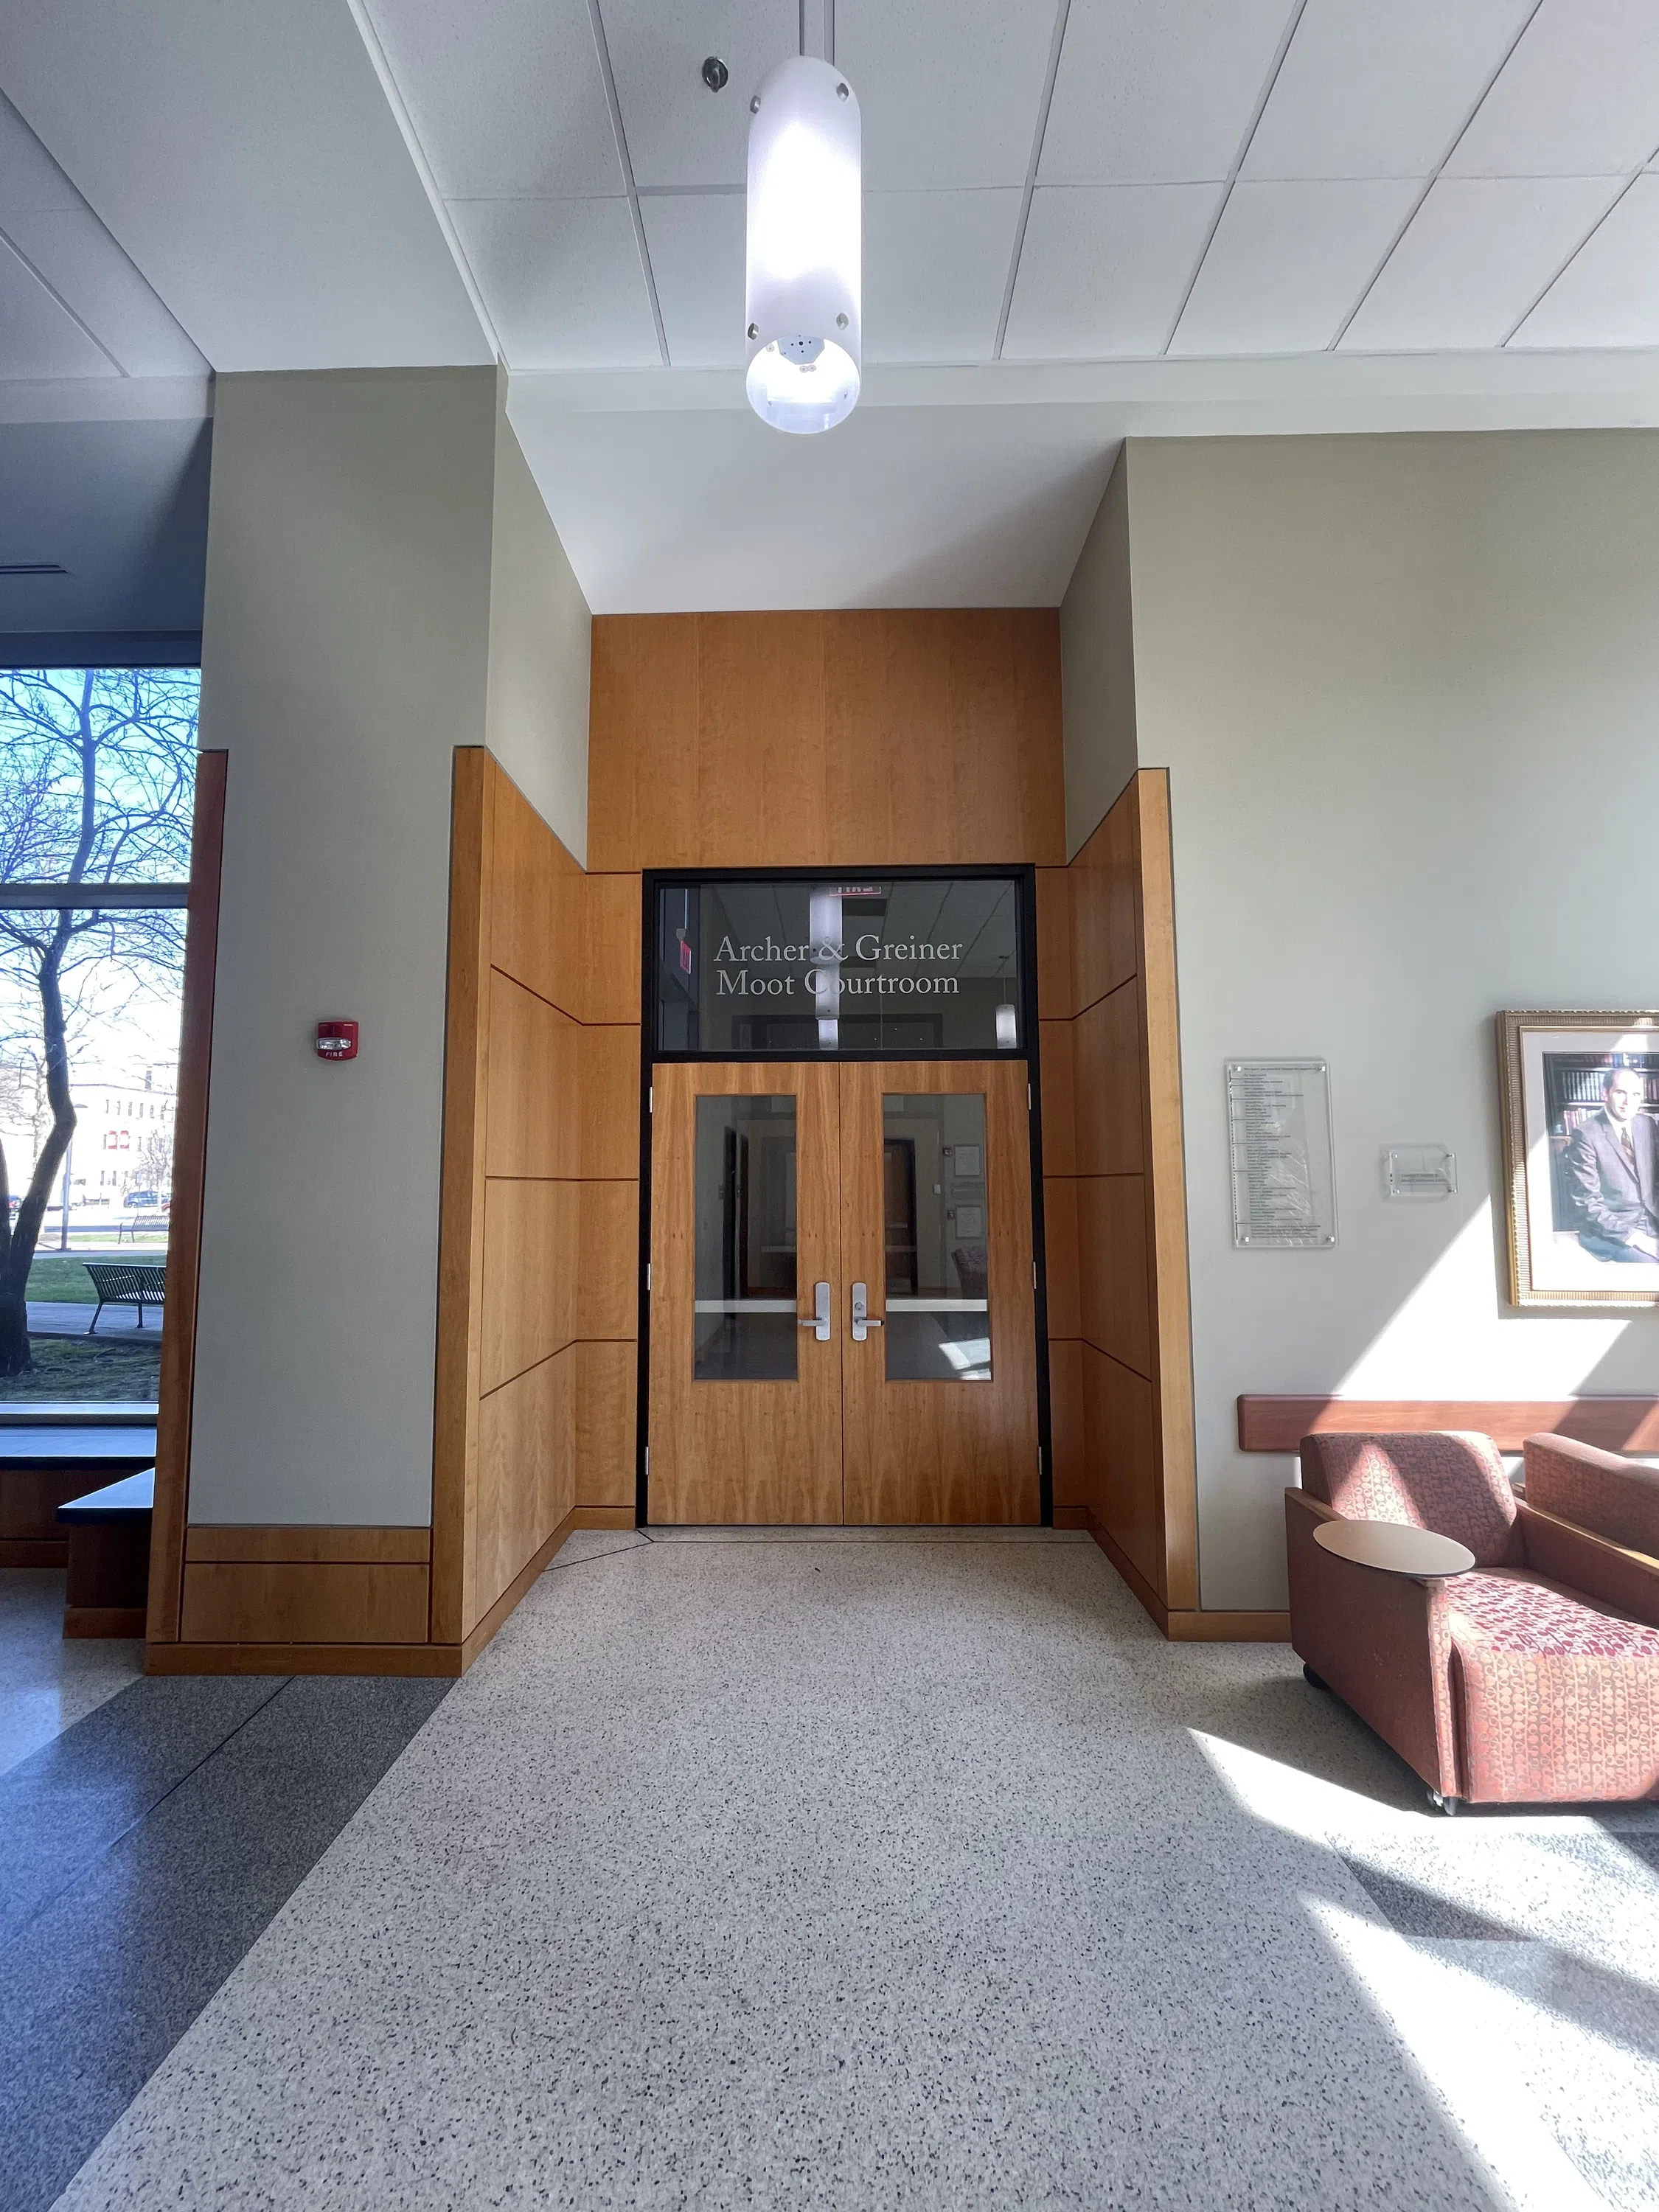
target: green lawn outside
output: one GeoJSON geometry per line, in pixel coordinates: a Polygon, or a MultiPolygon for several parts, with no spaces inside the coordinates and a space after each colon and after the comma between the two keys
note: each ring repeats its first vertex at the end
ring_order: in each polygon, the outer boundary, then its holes
{"type": "Polygon", "coordinates": [[[32,1342],[33,1369],[23,1376],[0,1379],[0,1402],[19,1401],[155,1402],[159,1393],[160,1336],[143,1345],[125,1340],[34,1337],[32,1342]]]}
{"type": "Polygon", "coordinates": [[[95,1292],[81,1260],[67,1255],[41,1255],[38,1251],[31,1267],[27,1294],[30,1300],[53,1303],[87,1303],[95,1300],[95,1292]]]}

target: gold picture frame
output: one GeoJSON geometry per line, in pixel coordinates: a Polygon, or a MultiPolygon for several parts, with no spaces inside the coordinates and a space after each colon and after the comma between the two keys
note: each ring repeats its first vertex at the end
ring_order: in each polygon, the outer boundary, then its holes
{"type": "Polygon", "coordinates": [[[1501,1012],[1497,1017],[1510,1301],[1519,1310],[1579,1311],[1659,1305],[1659,1249],[1649,1255],[1659,1200],[1659,1011],[1526,1010],[1501,1012]]]}

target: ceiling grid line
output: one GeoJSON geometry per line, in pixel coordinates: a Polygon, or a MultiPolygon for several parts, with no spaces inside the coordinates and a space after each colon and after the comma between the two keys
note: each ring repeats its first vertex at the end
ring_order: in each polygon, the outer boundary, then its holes
{"type": "Polygon", "coordinates": [[[5,246],[111,365],[117,375],[125,378],[131,374],[118,357],[49,280],[31,258],[3,228],[0,227],[0,243],[5,246]]]}
{"type": "Polygon", "coordinates": [[[1308,0],[1298,0],[1266,76],[1264,86],[1227,175],[1222,195],[1159,350],[1158,358],[1167,356],[1211,250],[1236,184],[1308,5],[1308,0]]]}
{"type": "Polygon", "coordinates": [[[1034,136],[992,352],[992,360],[1000,362],[1023,252],[1069,15],[1071,0],[1060,0],[1034,136]]]}
{"type": "Polygon", "coordinates": [[[587,11],[599,63],[617,153],[623,173],[625,191],[660,356],[660,365],[667,368],[672,363],[654,272],[651,260],[629,149],[627,143],[606,37],[597,0],[587,0],[587,11]]]}
{"type": "Polygon", "coordinates": [[[485,338],[498,362],[505,363],[506,356],[496,326],[421,138],[363,0],[347,0],[347,4],[383,94],[485,338]]]}
{"type": "Polygon", "coordinates": [[[1653,162],[1659,161],[1659,148],[1656,148],[1624,182],[1612,201],[1565,258],[1498,343],[1500,350],[1508,346],[1618,209],[1653,162]]]}
{"type": "Polygon", "coordinates": [[[1327,351],[1335,350],[1405,239],[1434,187],[1440,179],[1545,3],[1536,0],[1471,106],[1456,131],[1352,305],[1326,347],[1327,351]]]}

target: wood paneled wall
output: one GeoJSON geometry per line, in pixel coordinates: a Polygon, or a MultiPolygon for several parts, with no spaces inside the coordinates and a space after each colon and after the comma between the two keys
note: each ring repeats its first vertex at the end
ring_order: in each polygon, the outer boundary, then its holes
{"type": "Polygon", "coordinates": [[[455,754],[432,1527],[418,1528],[190,1526],[184,1537],[178,1640],[148,1646],[149,1671],[459,1674],[511,1610],[574,1522],[633,1523],[636,1390],[641,884],[637,873],[586,874],[486,750],[466,747],[455,754]]]}
{"type": "Polygon", "coordinates": [[[191,878],[183,983],[168,1258],[169,1309],[162,1337],[146,1637],[149,1647],[173,1644],[179,1638],[192,1418],[195,1345],[204,1188],[208,1109],[228,751],[217,748],[198,755],[193,811],[191,878]]]}
{"type": "Polygon", "coordinates": [[[428,1531],[193,1530],[183,1567],[182,1635],[152,1663],[179,1670],[459,1672],[521,1596],[573,1519],[631,1522],[635,1487],[641,869],[653,866],[1035,864],[1057,869],[1065,858],[1058,615],[1048,609],[604,617],[593,623],[588,874],[578,866],[485,750],[457,751],[453,820],[432,1528],[428,1531]]]}
{"type": "Polygon", "coordinates": [[[465,748],[456,757],[431,1607],[432,1641],[465,1646],[536,1572],[576,1509],[633,1520],[637,1362],[640,884],[637,873],[586,874],[487,752],[465,748]]]}
{"type": "Polygon", "coordinates": [[[605,617],[592,623],[588,865],[599,871],[678,867],[1062,863],[1065,858],[1058,611],[998,609],[605,617]]]}
{"type": "Polygon", "coordinates": [[[1052,1433],[1056,1520],[1091,1528],[1149,1611],[1172,1637],[1208,1632],[1199,1622],[1190,1336],[1168,780],[1165,771],[1140,770],[1067,868],[1038,870],[1039,981],[1052,1433]]]}

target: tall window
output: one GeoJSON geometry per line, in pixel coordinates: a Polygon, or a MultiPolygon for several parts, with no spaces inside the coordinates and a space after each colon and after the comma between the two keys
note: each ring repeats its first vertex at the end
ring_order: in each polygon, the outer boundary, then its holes
{"type": "Polygon", "coordinates": [[[195,668],[0,670],[0,1399],[155,1402],[162,1325],[199,686],[195,668]]]}

